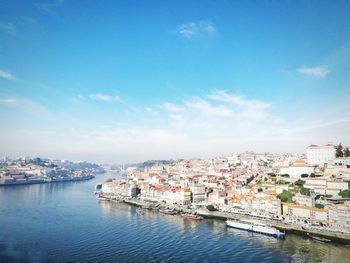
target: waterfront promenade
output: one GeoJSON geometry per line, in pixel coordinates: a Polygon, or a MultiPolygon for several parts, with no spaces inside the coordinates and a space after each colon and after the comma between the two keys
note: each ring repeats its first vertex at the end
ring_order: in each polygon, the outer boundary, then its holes
{"type": "Polygon", "coordinates": [[[230,219],[235,220],[240,220],[248,218],[251,219],[255,219],[268,225],[274,226],[278,229],[287,233],[291,233],[303,235],[311,234],[317,236],[329,239],[335,242],[350,244],[350,235],[345,233],[330,231],[324,229],[308,228],[303,229],[301,226],[295,224],[285,223],[280,221],[252,216],[242,215],[233,213],[218,211],[209,211],[205,209],[195,210],[197,214],[207,218],[213,218],[226,220],[230,219]]]}
{"type": "MultiPolygon", "coordinates": [[[[172,208],[179,213],[191,213],[199,215],[208,218],[223,220],[233,220],[254,219],[265,224],[273,226],[282,231],[289,233],[297,234],[306,236],[309,234],[320,237],[326,238],[334,242],[350,244],[350,235],[345,233],[330,231],[325,229],[309,228],[302,227],[298,225],[289,223],[285,223],[281,221],[253,216],[247,215],[242,215],[237,213],[218,211],[209,211],[205,208],[199,209],[188,209],[187,207],[178,205],[171,205],[163,203],[158,203],[158,206],[155,208],[156,203],[153,203],[138,199],[139,198],[120,198],[118,200],[131,205],[142,207],[146,209],[153,209],[157,210],[161,208],[168,207],[172,208]]],[[[113,200],[107,197],[106,200],[113,200]]]]}

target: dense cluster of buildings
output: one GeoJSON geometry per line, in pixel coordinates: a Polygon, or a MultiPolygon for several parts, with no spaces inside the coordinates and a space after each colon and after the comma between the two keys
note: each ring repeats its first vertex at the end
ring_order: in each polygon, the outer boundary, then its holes
{"type": "Polygon", "coordinates": [[[51,182],[82,180],[84,180],[92,178],[94,173],[103,172],[102,168],[94,164],[82,163],[74,163],[63,160],[56,160],[25,157],[13,160],[6,157],[0,161],[0,186],[24,184],[44,183],[51,182]]]}
{"type": "Polygon", "coordinates": [[[128,169],[128,176],[122,179],[109,180],[103,184],[102,189],[103,194],[135,198],[151,202],[161,202],[174,205],[179,205],[194,208],[212,205],[221,211],[280,220],[286,223],[323,227],[336,231],[340,229],[350,232],[350,199],[340,195],[343,191],[348,191],[350,176],[350,157],[336,158],[335,146],[329,144],[324,146],[311,145],[306,149],[307,155],[295,155],[259,154],[252,152],[248,152],[217,158],[182,160],[169,165],[156,165],[143,169],[128,169]]]}

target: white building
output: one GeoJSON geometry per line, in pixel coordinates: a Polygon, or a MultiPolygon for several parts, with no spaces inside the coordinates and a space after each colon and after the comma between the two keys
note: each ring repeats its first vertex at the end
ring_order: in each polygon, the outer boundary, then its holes
{"type": "Polygon", "coordinates": [[[340,191],[348,189],[348,183],[342,180],[332,180],[325,178],[306,178],[305,181],[304,187],[313,190],[316,194],[337,196],[340,191]]]}
{"type": "Polygon", "coordinates": [[[310,207],[314,207],[315,205],[315,198],[310,196],[300,194],[296,194],[293,198],[293,202],[294,200],[296,204],[310,207]]]}
{"type": "Polygon", "coordinates": [[[308,163],[311,165],[318,165],[331,162],[335,159],[336,153],[335,145],[329,144],[323,146],[313,145],[308,146],[306,150],[307,158],[308,163]]]}
{"type": "Polygon", "coordinates": [[[327,224],[328,222],[328,214],[326,209],[320,209],[306,206],[302,205],[298,205],[289,203],[283,203],[283,216],[287,218],[288,220],[293,222],[296,223],[318,223],[327,224]]]}
{"type": "Polygon", "coordinates": [[[196,203],[205,201],[206,195],[205,187],[204,185],[196,184],[198,185],[191,186],[192,196],[192,202],[196,203]]]}
{"type": "Polygon", "coordinates": [[[329,205],[329,219],[330,227],[331,227],[335,230],[337,230],[343,232],[345,231],[350,232],[350,203],[348,202],[340,205],[329,205]]]}
{"type": "Polygon", "coordinates": [[[302,174],[306,174],[310,175],[310,174],[315,172],[315,168],[306,164],[305,160],[297,160],[290,166],[278,166],[272,167],[272,171],[277,175],[282,175],[287,174],[289,175],[291,180],[294,181],[300,179],[302,174]]]}

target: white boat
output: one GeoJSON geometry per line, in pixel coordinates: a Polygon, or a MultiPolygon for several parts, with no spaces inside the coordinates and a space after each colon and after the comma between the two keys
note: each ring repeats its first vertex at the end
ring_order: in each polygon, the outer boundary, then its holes
{"type": "Polygon", "coordinates": [[[239,229],[248,231],[267,235],[272,236],[276,238],[283,239],[285,238],[286,234],[281,232],[277,229],[273,227],[268,226],[264,224],[251,221],[239,221],[229,220],[225,222],[227,226],[239,229]]]}

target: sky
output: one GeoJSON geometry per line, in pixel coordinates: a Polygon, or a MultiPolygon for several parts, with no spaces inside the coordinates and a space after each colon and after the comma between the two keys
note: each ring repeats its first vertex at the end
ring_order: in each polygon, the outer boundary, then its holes
{"type": "Polygon", "coordinates": [[[76,1],[68,0],[34,1],[0,0],[0,156],[39,156],[57,159],[82,160],[107,163],[128,163],[154,159],[210,157],[252,150],[258,152],[287,153],[303,153],[310,143],[322,145],[329,143],[350,145],[350,1],[343,0],[333,1],[227,1],[223,0],[169,1],[76,1]]]}

